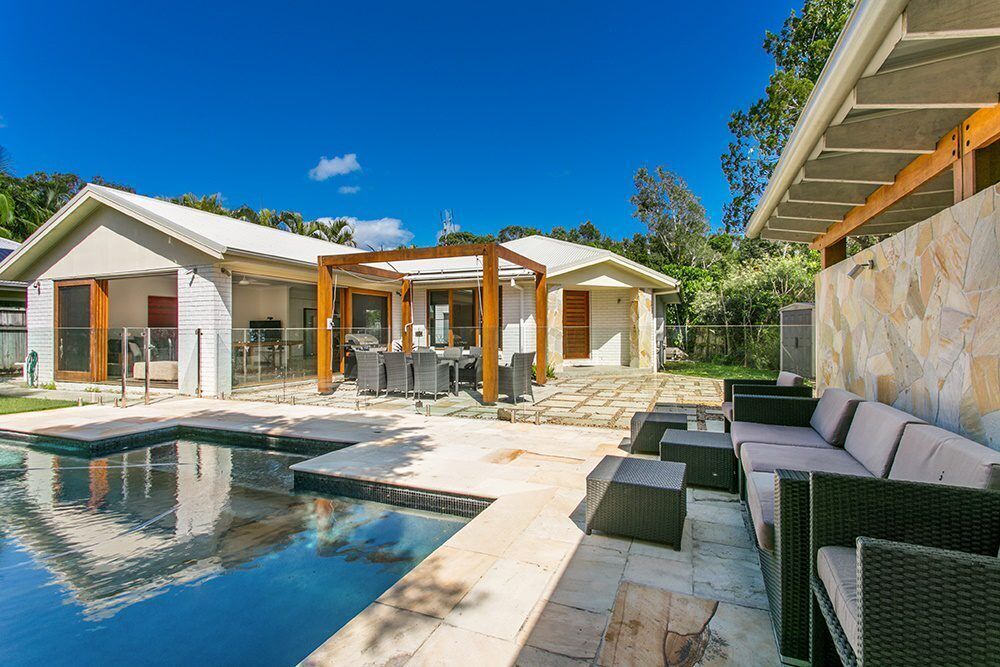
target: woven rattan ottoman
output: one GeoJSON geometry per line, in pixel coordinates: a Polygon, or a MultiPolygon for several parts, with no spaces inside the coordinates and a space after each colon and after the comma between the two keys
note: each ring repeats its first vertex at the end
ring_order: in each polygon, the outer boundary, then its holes
{"type": "Polygon", "coordinates": [[[693,486],[701,486],[736,491],[736,463],[730,434],[702,431],[665,431],[659,445],[660,460],[687,464],[687,482],[693,486]]]}
{"type": "Polygon", "coordinates": [[[634,454],[643,453],[657,455],[660,438],[667,429],[687,430],[688,426],[688,419],[686,414],[662,412],[640,412],[633,414],[630,425],[630,452],[634,454]]]}
{"type": "Polygon", "coordinates": [[[686,465],[679,463],[611,456],[606,456],[587,477],[586,533],[596,530],[606,533],[671,544],[676,549],[680,548],[686,512],[686,465]]]}

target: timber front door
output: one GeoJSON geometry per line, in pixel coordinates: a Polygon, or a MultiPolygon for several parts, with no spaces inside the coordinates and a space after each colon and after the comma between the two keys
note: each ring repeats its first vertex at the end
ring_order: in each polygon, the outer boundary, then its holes
{"type": "Polygon", "coordinates": [[[568,359],[587,359],[590,355],[590,300],[588,291],[575,291],[565,290],[563,297],[563,358],[568,359]]]}

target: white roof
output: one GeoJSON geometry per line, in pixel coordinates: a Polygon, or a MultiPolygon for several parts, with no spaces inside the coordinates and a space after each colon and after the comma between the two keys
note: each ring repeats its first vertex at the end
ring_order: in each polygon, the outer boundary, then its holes
{"type": "MultiPolygon", "coordinates": [[[[315,267],[318,256],[363,252],[355,248],[231,218],[173,203],[92,184],[88,184],[69,202],[25,241],[22,247],[0,263],[0,275],[16,272],[15,265],[31,259],[35,249],[43,253],[45,240],[63,221],[82,220],[90,212],[86,205],[94,201],[114,208],[189,244],[218,259],[236,254],[315,267]]],[[[609,262],[667,289],[676,289],[677,281],[663,274],[626,259],[610,251],[539,236],[532,236],[501,244],[506,247],[546,266],[550,277],[603,262],[609,262]]],[[[460,257],[373,264],[403,273],[417,280],[450,279],[471,279],[481,275],[481,260],[476,257],[460,257]]],[[[500,274],[506,277],[531,273],[505,260],[500,260],[500,274]]]]}
{"type": "Polygon", "coordinates": [[[588,246],[538,235],[534,235],[500,244],[507,248],[545,265],[549,276],[555,276],[603,262],[610,262],[628,271],[642,275],[668,288],[674,288],[679,284],[676,280],[666,275],[605,249],[588,246]]]}

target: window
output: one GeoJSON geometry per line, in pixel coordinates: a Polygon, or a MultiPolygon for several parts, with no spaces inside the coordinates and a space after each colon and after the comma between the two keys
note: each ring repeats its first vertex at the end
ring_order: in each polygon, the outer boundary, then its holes
{"type": "Polygon", "coordinates": [[[383,345],[387,345],[389,340],[389,309],[387,296],[362,293],[353,290],[351,297],[351,313],[352,319],[351,324],[352,332],[372,335],[383,345]]]}
{"type": "MultiPolygon", "coordinates": [[[[480,346],[482,342],[482,318],[478,288],[455,288],[451,289],[429,290],[427,294],[427,318],[429,338],[429,345],[435,347],[461,347],[480,346]]],[[[501,314],[501,327],[498,333],[498,342],[501,350],[503,346],[502,335],[502,287],[498,292],[498,309],[501,314]]]]}

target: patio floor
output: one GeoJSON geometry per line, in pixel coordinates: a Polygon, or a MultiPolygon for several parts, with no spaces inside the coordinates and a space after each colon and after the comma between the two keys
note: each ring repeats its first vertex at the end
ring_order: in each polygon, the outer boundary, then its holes
{"type": "Polygon", "coordinates": [[[635,540],[583,533],[585,476],[604,455],[622,455],[620,434],[604,429],[467,420],[388,412],[343,410],[327,407],[172,398],[148,406],[136,405],[123,410],[107,406],[89,406],[5,417],[3,429],[91,440],[178,424],[278,435],[294,435],[359,443],[298,465],[315,473],[496,498],[485,510],[307,658],[307,665],[386,664],[569,665],[769,665],[777,662],[761,576],[735,495],[691,489],[682,550],[635,540]]]}
{"type": "MultiPolygon", "coordinates": [[[[534,388],[536,401],[519,402],[515,411],[516,421],[604,428],[628,429],[631,416],[637,411],[651,409],[655,403],[671,403],[673,410],[689,414],[692,428],[715,430],[721,427],[721,414],[718,409],[722,399],[722,383],[718,380],[660,373],[603,375],[549,379],[545,386],[534,388]]],[[[299,404],[379,411],[389,411],[480,419],[498,419],[498,409],[509,410],[513,405],[503,399],[494,406],[483,406],[480,394],[464,388],[457,394],[433,400],[425,399],[417,407],[414,399],[395,395],[375,397],[369,394],[357,395],[354,381],[338,383],[331,395],[316,394],[314,381],[243,389],[234,392],[232,397],[239,400],[292,402],[299,404]]]]}

